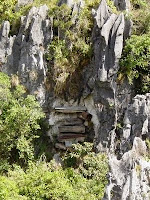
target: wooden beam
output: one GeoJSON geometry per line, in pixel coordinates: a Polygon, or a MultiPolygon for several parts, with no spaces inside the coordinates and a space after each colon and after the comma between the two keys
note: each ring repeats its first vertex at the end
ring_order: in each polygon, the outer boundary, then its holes
{"type": "Polygon", "coordinates": [[[78,125],[82,125],[83,124],[83,120],[82,120],[78,118],[67,118],[65,119],[65,118],[57,122],[60,123],[62,126],[67,125],[72,125],[70,126],[78,125]]]}
{"type": "Polygon", "coordinates": [[[55,111],[57,112],[64,113],[83,113],[81,112],[86,111],[86,108],[85,107],[55,107],[55,111]]]}
{"type": "Polygon", "coordinates": [[[86,135],[80,134],[62,134],[60,135],[59,135],[58,140],[59,142],[72,141],[76,141],[74,140],[79,141],[84,141],[86,137],[86,135]]]}
{"type": "Polygon", "coordinates": [[[63,139],[59,139],[59,142],[63,142],[70,141],[73,143],[76,142],[74,143],[80,142],[84,142],[85,141],[85,137],[80,137],[76,138],[69,138],[63,139]]]}
{"type": "Polygon", "coordinates": [[[67,132],[71,133],[69,132],[78,133],[85,133],[85,126],[83,125],[79,126],[60,126],[59,128],[59,132],[62,133],[69,133],[67,132]]]}

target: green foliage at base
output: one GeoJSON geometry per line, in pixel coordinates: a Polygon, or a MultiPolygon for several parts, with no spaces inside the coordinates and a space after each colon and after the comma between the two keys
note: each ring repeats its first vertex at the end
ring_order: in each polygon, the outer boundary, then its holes
{"type": "MultiPolygon", "coordinates": [[[[21,199],[30,200],[63,200],[101,200],[104,194],[104,188],[107,183],[106,178],[106,174],[108,170],[107,157],[103,154],[96,154],[91,152],[92,145],[88,143],[83,144],[85,145],[75,145],[72,153],[73,157],[77,157],[85,165],[81,168],[76,168],[64,166],[63,168],[57,164],[53,160],[47,164],[45,161],[41,162],[30,162],[28,169],[25,171],[16,165],[13,170],[9,170],[7,177],[0,175],[0,200],[10,200],[14,198],[17,200],[21,199]],[[92,153],[92,156],[87,154],[92,153]],[[86,175],[88,171],[88,176],[86,175]]],[[[72,154],[66,152],[65,159],[69,159],[72,154]]]]}
{"type": "Polygon", "coordinates": [[[91,191],[97,194],[97,199],[101,199],[102,198],[104,194],[104,190],[107,183],[107,180],[106,175],[108,171],[108,165],[107,161],[108,161],[106,154],[98,153],[96,154],[93,150],[93,144],[85,142],[83,145],[79,144],[73,145],[73,149],[65,154],[63,158],[65,165],[65,167],[71,167],[75,168],[78,173],[79,173],[85,178],[89,181],[90,185],[91,191]]]}
{"type": "Polygon", "coordinates": [[[16,79],[16,86],[12,85],[11,79],[6,75],[0,72],[0,155],[1,159],[6,160],[9,162],[18,162],[23,164],[27,164],[28,160],[32,160],[34,156],[33,153],[33,143],[34,139],[38,137],[37,131],[40,129],[39,120],[44,117],[44,115],[40,107],[39,103],[35,100],[34,96],[29,95],[25,97],[25,91],[23,87],[17,83],[18,80],[16,79]]]}

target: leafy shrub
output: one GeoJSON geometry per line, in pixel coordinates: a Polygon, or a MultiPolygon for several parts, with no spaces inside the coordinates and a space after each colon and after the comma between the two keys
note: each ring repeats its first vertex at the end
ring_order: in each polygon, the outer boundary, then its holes
{"type": "Polygon", "coordinates": [[[62,168],[55,170],[54,171],[50,168],[43,164],[41,164],[37,166],[33,165],[22,177],[18,182],[18,185],[20,189],[20,194],[24,196],[26,196],[30,199],[43,199],[62,200],[60,199],[72,200],[79,199],[82,195],[81,199],[86,199],[84,194],[86,194],[89,200],[92,195],[88,194],[86,183],[87,181],[79,175],[72,169],[67,170],[63,170],[62,168]]]}
{"type": "Polygon", "coordinates": [[[133,8],[137,9],[141,8],[145,8],[147,6],[147,2],[149,1],[146,0],[132,0],[130,1],[132,6],[133,6],[133,8]]]}
{"type": "Polygon", "coordinates": [[[19,167],[15,166],[13,171],[9,170],[8,177],[0,176],[1,183],[0,184],[0,194],[3,194],[3,200],[8,200],[12,198],[18,199],[23,199],[34,200],[32,199],[41,200],[50,200],[48,199],[56,200],[60,200],[64,199],[69,200],[78,200],[76,199],[85,200],[101,200],[103,196],[104,192],[104,187],[107,181],[101,182],[95,179],[89,179],[84,177],[83,175],[72,168],[67,168],[63,169],[62,167],[56,167],[57,165],[53,161],[50,163],[42,162],[34,163],[30,163],[29,168],[25,171],[19,167]],[[7,184],[7,187],[4,187],[4,184],[7,184]]]}
{"type": "Polygon", "coordinates": [[[0,108],[1,112],[0,117],[0,132],[1,136],[0,143],[0,150],[1,158],[14,161],[18,159],[22,162],[25,163],[33,159],[33,142],[36,137],[38,137],[37,130],[41,129],[39,125],[39,120],[44,117],[44,115],[38,103],[33,96],[29,95],[26,97],[24,97],[25,93],[23,86],[17,84],[15,87],[11,87],[11,82],[10,78],[6,75],[0,72],[0,108]]]}
{"type": "Polygon", "coordinates": [[[2,20],[12,20],[15,10],[15,6],[17,2],[17,0],[4,0],[6,1],[0,0],[0,17],[1,15],[0,19],[0,23],[2,20]]]}
{"type": "Polygon", "coordinates": [[[132,7],[131,16],[132,16],[131,18],[133,22],[133,30],[134,34],[138,35],[145,34],[149,33],[150,29],[150,15],[149,10],[150,2],[146,0],[145,1],[141,0],[132,0],[131,3],[132,7]]]}
{"type": "Polygon", "coordinates": [[[147,34],[140,36],[132,35],[131,38],[126,41],[126,45],[125,45],[120,63],[122,67],[121,69],[123,74],[127,75],[128,78],[130,83],[132,84],[134,79],[140,81],[139,86],[140,86],[139,91],[140,89],[143,93],[148,92],[149,92],[150,87],[149,86],[149,80],[150,76],[149,72],[150,62],[150,39],[149,34],[147,34]]]}
{"type": "Polygon", "coordinates": [[[19,194],[19,190],[17,186],[16,182],[4,176],[0,176],[0,200],[15,200],[13,199],[18,200],[27,200],[27,198],[20,195],[19,194]]]}
{"type": "Polygon", "coordinates": [[[10,33],[12,35],[17,34],[19,30],[20,26],[20,20],[21,16],[26,15],[28,11],[31,7],[32,4],[26,5],[28,6],[21,7],[18,9],[16,9],[17,1],[18,0],[0,0],[0,24],[4,21],[9,21],[11,26],[10,33]]]}
{"type": "Polygon", "coordinates": [[[76,199],[85,200],[102,200],[104,193],[104,188],[107,182],[106,179],[106,174],[108,170],[107,157],[103,154],[98,154],[92,153],[92,144],[88,143],[84,143],[83,145],[78,144],[74,146],[74,152],[66,153],[65,160],[71,158],[75,157],[77,160],[76,168],[66,166],[62,167],[57,165],[54,160],[48,163],[44,161],[30,162],[26,171],[17,165],[13,165],[13,170],[9,170],[7,176],[0,176],[0,200],[14,200],[12,199],[20,200],[18,199],[25,200],[50,200],[48,199],[57,200],[78,200],[76,199]],[[82,162],[78,162],[79,160],[82,162]]]}
{"type": "Polygon", "coordinates": [[[89,182],[92,193],[96,194],[98,199],[100,199],[103,197],[104,193],[104,189],[107,182],[106,173],[107,175],[108,169],[107,156],[104,154],[100,153],[96,154],[97,153],[93,152],[93,144],[85,142],[83,145],[79,144],[77,144],[73,146],[73,150],[71,152],[67,152],[64,157],[65,166],[74,167],[82,176],[88,180],[89,180],[89,182]]]}
{"type": "Polygon", "coordinates": [[[149,71],[150,57],[150,47],[149,49],[150,43],[150,15],[149,10],[150,2],[147,0],[131,0],[131,4],[132,8],[131,13],[131,18],[133,22],[133,34],[130,39],[127,40],[124,47],[121,60],[120,59],[120,64],[121,66],[118,78],[121,81],[125,74],[128,78],[130,84],[134,83],[135,81],[135,87],[136,93],[140,93],[142,94],[146,93],[150,91],[150,75],[149,71]]]}
{"type": "Polygon", "coordinates": [[[147,151],[146,160],[149,161],[150,161],[150,139],[148,137],[145,142],[147,147],[147,151]]]}

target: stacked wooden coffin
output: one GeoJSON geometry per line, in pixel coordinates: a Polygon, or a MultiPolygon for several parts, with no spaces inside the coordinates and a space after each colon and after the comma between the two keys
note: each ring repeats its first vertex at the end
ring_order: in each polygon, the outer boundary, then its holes
{"type": "Polygon", "coordinates": [[[63,120],[59,121],[59,126],[58,128],[59,132],[58,137],[57,139],[58,143],[56,143],[55,147],[61,149],[66,150],[66,148],[71,147],[73,143],[84,142],[86,138],[87,134],[86,131],[86,127],[88,123],[88,119],[89,121],[91,119],[91,115],[87,112],[85,107],[57,107],[56,109],[55,107],[55,112],[60,113],[66,114],[68,116],[69,113],[70,118],[64,118],[63,120]],[[77,117],[76,118],[71,116],[72,114],[76,114],[77,117]]]}

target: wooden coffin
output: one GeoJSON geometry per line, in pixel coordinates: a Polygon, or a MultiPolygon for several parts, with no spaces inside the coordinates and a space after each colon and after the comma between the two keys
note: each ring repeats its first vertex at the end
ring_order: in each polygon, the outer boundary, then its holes
{"type": "Polygon", "coordinates": [[[81,112],[86,111],[86,108],[85,107],[55,107],[55,111],[57,112],[64,113],[81,113],[79,112],[83,113],[81,112]]]}
{"type": "Polygon", "coordinates": [[[69,133],[71,134],[60,134],[58,138],[59,143],[60,142],[71,141],[78,141],[76,142],[80,141],[83,142],[85,140],[86,136],[84,133],[84,135],[82,134],[75,134],[69,133]]]}
{"type": "Polygon", "coordinates": [[[63,119],[57,122],[60,123],[62,125],[68,126],[69,125],[73,126],[76,125],[82,125],[83,124],[83,120],[82,120],[78,118],[65,118],[67,119],[63,119]]]}
{"type": "Polygon", "coordinates": [[[60,126],[59,128],[59,132],[62,133],[69,133],[67,132],[71,133],[69,132],[76,133],[85,133],[85,126],[83,125],[79,125],[81,126],[60,126]]]}

